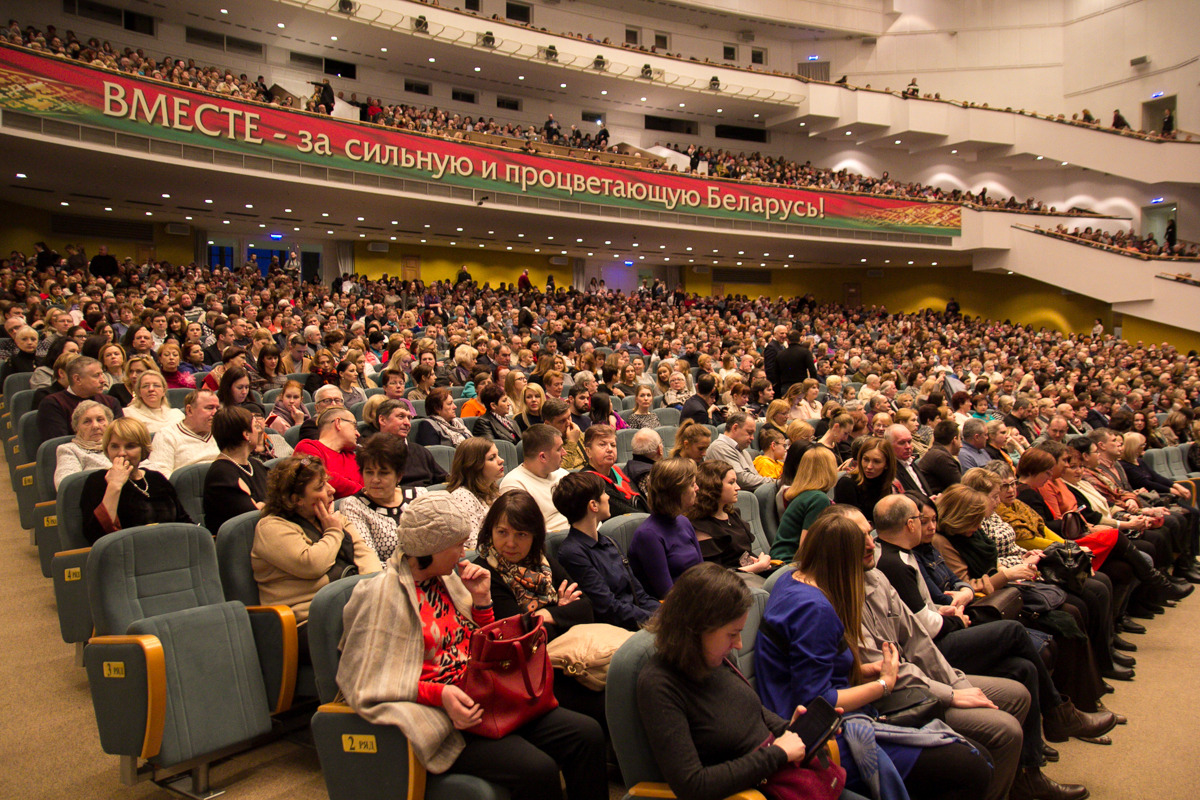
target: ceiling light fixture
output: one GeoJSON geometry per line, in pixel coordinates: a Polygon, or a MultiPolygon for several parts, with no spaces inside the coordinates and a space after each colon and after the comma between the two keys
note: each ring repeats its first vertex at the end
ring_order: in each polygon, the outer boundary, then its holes
{"type": "Polygon", "coordinates": [[[602,96],[606,96],[608,94],[607,90],[602,90],[601,93],[602,96]]]}
{"type": "Polygon", "coordinates": [[[283,29],[285,28],[285,24],[281,22],[276,24],[279,29],[283,29]]]}

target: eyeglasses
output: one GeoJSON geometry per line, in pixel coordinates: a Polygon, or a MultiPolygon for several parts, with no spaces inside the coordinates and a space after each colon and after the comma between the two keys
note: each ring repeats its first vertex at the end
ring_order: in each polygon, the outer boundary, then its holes
{"type": "Polygon", "coordinates": [[[316,401],[316,405],[344,405],[344,400],[339,397],[333,397],[331,398],[326,398],[316,401]]]}

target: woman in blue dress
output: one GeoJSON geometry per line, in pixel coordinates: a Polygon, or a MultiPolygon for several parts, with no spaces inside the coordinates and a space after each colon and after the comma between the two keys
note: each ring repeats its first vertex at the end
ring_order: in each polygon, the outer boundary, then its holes
{"type": "MultiPolygon", "coordinates": [[[[898,676],[899,654],[894,643],[884,642],[882,661],[868,664],[860,661],[861,620],[865,599],[863,572],[865,557],[875,558],[870,535],[865,538],[858,525],[827,509],[816,518],[797,552],[794,572],[783,576],[771,592],[757,640],[755,666],[758,690],[764,705],[782,717],[819,696],[848,714],[858,711],[875,717],[871,704],[890,694],[898,676]]],[[[851,743],[846,725],[836,738],[847,775],[846,788],[884,800],[912,797],[927,800],[972,800],[985,796],[992,771],[981,750],[964,739],[925,738],[918,729],[910,729],[912,736],[878,736],[874,760],[859,764],[862,736],[851,743]]]]}

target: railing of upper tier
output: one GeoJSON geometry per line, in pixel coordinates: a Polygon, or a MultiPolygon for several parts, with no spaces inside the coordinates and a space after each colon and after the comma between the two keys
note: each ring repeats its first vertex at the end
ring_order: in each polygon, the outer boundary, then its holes
{"type": "MultiPolygon", "coordinates": [[[[414,16],[380,8],[367,3],[356,3],[353,20],[408,34],[417,34],[446,43],[478,50],[486,50],[533,62],[552,63],[562,68],[592,73],[602,72],[595,67],[596,53],[584,54],[555,49],[553,57],[548,56],[549,45],[524,42],[493,35],[491,44],[482,44],[479,30],[461,28],[414,16]]],[[[720,81],[720,96],[766,103],[794,106],[805,98],[800,92],[787,92],[720,81]]],[[[612,51],[612,57],[606,57],[603,73],[617,77],[641,77],[644,63],[627,63],[615,56],[634,52],[609,44],[566,37],[531,27],[527,30],[566,41],[612,51]]],[[[675,89],[713,94],[708,77],[692,77],[669,71],[654,69],[654,84],[675,89]]],[[[348,16],[338,11],[338,0],[280,0],[285,3],[343,18],[348,16]]],[[[506,21],[468,15],[485,23],[524,27],[506,21]]],[[[703,64],[707,67],[727,68],[719,64],[703,64]]],[[[657,54],[638,53],[646,56],[661,57],[657,54]]],[[[454,11],[432,5],[440,11],[454,11]]],[[[688,62],[699,66],[704,62],[688,62]]]]}
{"type": "MultiPolygon", "coordinates": [[[[1195,255],[1179,254],[1159,254],[1143,252],[1132,247],[1123,247],[1094,241],[1078,236],[1034,226],[1017,224],[1012,227],[1075,244],[1081,245],[1127,257],[1148,261],[1187,262],[1195,262],[1200,261],[1200,254],[1195,255]]],[[[1196,249],[1196,245],[1191,245],[1190,249],[1196,249]]]]}

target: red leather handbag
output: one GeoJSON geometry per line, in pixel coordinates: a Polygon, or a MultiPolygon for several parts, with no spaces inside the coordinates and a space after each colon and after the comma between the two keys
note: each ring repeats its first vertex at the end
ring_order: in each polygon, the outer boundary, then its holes
{"type": "Polygon", "coordinates": [[[483,708],[483,719],[470,732],[490,739],[499,739],[556,708],[558,704],[553,692],[553,672],[547,648],[548,636],[540,616],[520,615],[496,621],[472,632],[469,650],[469,658],[461,689],[483,708]]]}

